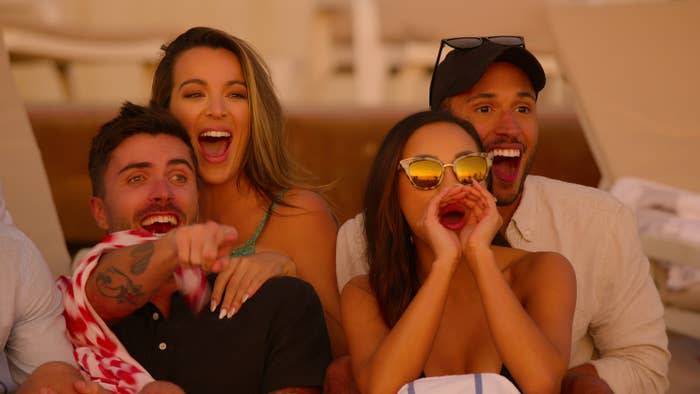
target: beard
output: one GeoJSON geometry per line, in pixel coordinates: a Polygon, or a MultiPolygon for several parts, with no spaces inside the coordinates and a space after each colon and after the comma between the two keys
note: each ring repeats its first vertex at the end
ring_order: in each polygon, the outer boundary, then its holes
{"type": "Polygon", "coordinates": [[[512,204],[519,200],[523,192],[524,188],[524,183],[528,174],[530,172],[535,155],[535,148],[525,164],[516,189],[512,194],[508,195],[500,195],[495,192],[495,188],[496,187],[492,186],[492,193],[497,199],[496,206],[507,206],[512,204]]]}

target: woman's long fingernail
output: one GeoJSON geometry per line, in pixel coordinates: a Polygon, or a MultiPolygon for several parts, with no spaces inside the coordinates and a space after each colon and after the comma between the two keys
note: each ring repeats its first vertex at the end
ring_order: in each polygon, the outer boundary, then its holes
{"type": "Polygon", "coordinates": [[[234,306],[231,310],[231,311],[228,312],[227,317],[228,318],[230,319],[236,312],[236,308],[234,306]]]}
{"type": "Polygon", "coordinates": [[[213,300],[211,300],[210,309],[211,313],[212,311],[213,313],[218,305],[217,301],[213,300]]]}
{"type": "Polygon", "coordinates": [[[227,311],[226,309],[222,307],[220,310],[219,317],[219,319],[223,319],[223,317],[227,315],[227,311]]]}
{"type": "Polygon", "coordinates": [[[245,303],[249,297],[247,294],[245,294],[242,300],[242,303],[245,303]]]}

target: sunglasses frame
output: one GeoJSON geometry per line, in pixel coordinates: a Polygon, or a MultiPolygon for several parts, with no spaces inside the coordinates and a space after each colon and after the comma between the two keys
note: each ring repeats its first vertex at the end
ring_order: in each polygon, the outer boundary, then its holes
{"type": "Polygon", "coordinates": [[[486,40],[498,45],[510,47],[520,47],[525,48],[525,41],[523,36],[515,35],[499,35],[497,36],[472,36],[454,37],[441,40],[439,49],[434,66],[429,89],[429,101],[431,100],[432,96],[434,81],[435,77],[435,73],[440,62],[441,54],[445,46],[448,46],[456,50],[471,50],[480,47],[486,40]],[[476,40],[476,45],[465,47],[456,46],[451,43],[457,40],[463,40],[465,39],[472,39],[476,40]],[[498,42],[498,39],[518,39],[521,43],[510,45],[498,42]]]}
{"type": "Polygon", "coordinates": [[[404,173],[413,187],[420,190],[430,190],[435,189],[440,186],[444,178],[446,167],[452,167],[453,171],[452,172],[459,183],[464,184],[459,179],[454,169],[456,162],[462,159],[472,157],[482,157],[486,163],[485,181],[488,177],[491,169],[493,157],[492,153],[480,152],[473,152],[475,153],[464,154],[457,157],[450,163],[445,163],[436,158],[428,156],[417,156],[401,159],[396,170],[403,170],[404,173]],[[428,187],[420,186],[415,183],[410,174],[410,165],[418,161],[433,161],[441,166],[441,171],[440,176],[437,182],[434,186],[428,187]]]}

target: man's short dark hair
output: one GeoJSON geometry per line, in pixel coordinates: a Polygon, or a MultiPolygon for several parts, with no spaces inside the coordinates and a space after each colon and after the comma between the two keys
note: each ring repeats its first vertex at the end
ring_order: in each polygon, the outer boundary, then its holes
{"type": "Polygon", "coordinates": [[[90,149],[88,169],[92,185],[92,196],[104,197],[105,192],[104,177],[107,167],[111,159],[111,154],[123,141],[132,136],[140,134],[155,135],[163,134],[172,136],[182,140],[189,150],[195,172],[197,172],[197,160],[189,137],[184,128],[176,118],[168,112],[164,110],[140,106],[127,101],[122,105],[119,115],[104,124],[93,138],[90,149]]]}

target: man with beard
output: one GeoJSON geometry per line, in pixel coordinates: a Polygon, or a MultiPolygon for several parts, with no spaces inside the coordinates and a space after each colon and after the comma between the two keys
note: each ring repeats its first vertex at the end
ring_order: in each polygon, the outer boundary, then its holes
{"type": "Polygon", "coordinates": [[[136,393],[155,379],[173,382],[189,393],[258,392],[320,392],[326,367],[330,360],[330,348],[320,302],[312,287],[303,281],[287,276],[269,279],[236,313],[222,313],[209,306],[208,290],[222,277],[225,282],[230,276],[217,276],[216,272],[229,272],[239,263],[228,259],[237,239],[236,229],[213,222],[198,224],[197,164],[189,138],[180,124],[167,113],[126,103],[117,117],[104,125],[93,139],[90,154],[89,167],[93,190],[90,206],[97,224],[111,233],[81,261],[72,279],[62,281],[66,320],[78,364],[94,380],[99,380],[106,389],[136,393]]]}
{"type": "MultiPolygon", "coordinates": [[[[649,274],[649,263],[642,251],[633,214],[609,194],[600,190],[528,174],[538,142],[537,98],[545,83],[545,74],[539,62],[525,47],[523,37],[513,36],[467,37],[442,40],[438,60],[446,46],[452,49],[434,71],[430,92],[430,107],[435,110],[446,110],[473,123],[487,150],[493,155],[492,191],[504,222],[495,242],[530,251],[553,251],[561,253],[571,261],[577,277],[577,303],[573,324],[570,368],[562,383],[562,392],[596,393],[601,392],[627,392],[661,393],[668,388],[667,372],[670,355],[663,317],[663,307],[649,274]]],[[[340,282],[365,269],[362,216],[343,224],[339,232],[337,251],[338,278],[340,282]]]]}

